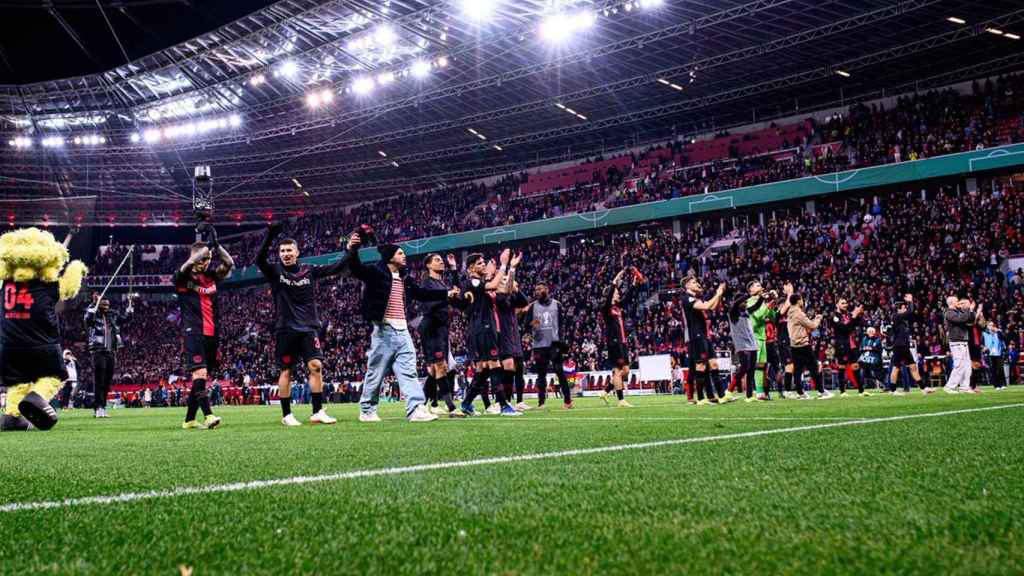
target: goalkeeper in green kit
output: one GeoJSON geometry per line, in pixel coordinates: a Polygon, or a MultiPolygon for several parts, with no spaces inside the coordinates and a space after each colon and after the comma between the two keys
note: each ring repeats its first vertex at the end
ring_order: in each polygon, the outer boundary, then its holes
{"type": "MultiPolygon", "coordinates": [[[[762,401],[771,399],[765,386],[765,374],[768,361],[766,327],[767,323],[775,319],[777,315],[777,311],[775,307],[778,297],[775,291],[765,292],[763,286],[759,280],[753,280],[747,286],[749,297],[746,304],[747,310],[758,347],[754,380],[756,385],[756,399],[762,401]]],[[[749,402],[754,398],[749,397],[745,400],[749,402]]]]}

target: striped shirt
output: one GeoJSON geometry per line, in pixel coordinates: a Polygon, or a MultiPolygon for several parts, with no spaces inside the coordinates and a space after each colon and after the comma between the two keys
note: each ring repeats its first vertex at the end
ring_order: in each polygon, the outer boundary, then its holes
{"type": "Polygon", "coordinates": [[[398,272],[392,272],[392,287],[384,316],[384,322],[399,330],[406,330],[407,326],[404,291],[404,283],[398,272]]]}

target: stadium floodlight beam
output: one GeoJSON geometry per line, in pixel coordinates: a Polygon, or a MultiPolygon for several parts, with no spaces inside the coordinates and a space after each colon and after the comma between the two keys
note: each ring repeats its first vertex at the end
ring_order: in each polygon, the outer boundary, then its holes
{"type": "Polygon", "coordinates": [[[373,77],[364,77],[358,78],[353,82],[352,89],[355,94],[360,95],[365,95],[370,93],[373,89],[375,85],[373,77]]]}
{"type": "Polygon", "coordinates": [[[386,85],[392,82],[395,78],[394,73],[389,71],[387,71],[378,75],[377,79],[377,83],[382,86],[386,85]]]}
{"type": "Polygon", "coordinates": [[[542,39],[553,44],[558,44],[566,41],[574,33],[591,28],[595,21],[595,14],[589,11],[582,11],[572,15],[561,13],[552,14],[542,21],[539,31],[542,39]]]}
{"type": "Polygon", "coordinates": [[[321,102],[320,96],[318,92],[310,92],[306,97],[306,103],[309,108],[317,108],[320,106],[321,102]]]}
{"type": "Polygon", "coordinates": [[[424,60],[416,60],[411,67],[411,73],[414,78],[422,79],[429,75],[431,64],[424,60]]]}
{"type": "Polygon", "coordinates": [[[140,135],[137,133],[132,133],[130,136],[130,141],[133,143],[138,143],[140,140],[140,135]]]}
{"type": "Polygon", "coordinates": [[[947,22],[948,21],[955,24],[962,25],[966,24],[966,20],[963,19],[958,17],[951,16],[947,18],[947,22]]]}
{"type": "Polygon", "coordinates": [[[397,35],[391,27],[387,25],[381,25],[376,30],[374,34],[374,38],[380,45],[385,47],[393,45],[397,39],[397,35]]]}
{"type": "Polygon", "coordinates": [[[490,19],[494,12],[496,2],[493,0],[462,0],[462,13],[471,21],[478,23],[482,23],[490,19]]]}
{"type": "Polygon", "coordinates": [[[1005,38],[1013,40],[1019,40],[1020,36],[1016,34],[1007,32],[1004,35],[1005,38]]]}
{"type": "Polygon", "coordinates": [[[293,78],[298,72],[298,66],[296,62],[292,60],[286,60],[280,64],[277,70],[277,75],[282,76],[286,78],[293,78]]]}
{"type": "Polygon", "coordinates": [[[233,114],[229,116],[228,122],[230,126],[236,128],[241,125],[241,118],[239,114],[233,114]]]}

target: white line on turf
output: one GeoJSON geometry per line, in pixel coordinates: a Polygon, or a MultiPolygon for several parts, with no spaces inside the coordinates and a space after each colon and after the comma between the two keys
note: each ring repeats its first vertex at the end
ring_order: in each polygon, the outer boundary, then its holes
{"type": "Polygon", "coordinates": [[[539,453],[442,462],[407,466],[360,470],[312,476],[300,476],[287,478],[198,486],[190,486],[142,492],[132,492],[113,495],[72,498],[61,500],[13,503],[0,505],[0,513],[5,513],[82,506],[127,503],[143,500],[206,494],[225,493],[274,487],[326,482],[371,477],[388,476],[430,471],[562,458],[614,452],[701,443],[869,424],[948,416],[1024,407],[1024,402],[994,406],[826,423],[720,435],[666,440],[539,453]]]}
{"type": "Polygon", "coordinates": [[[528,422],[540,423],[551,421],[581,422],[596,421],[642,421],[646,422],[655,421],[796,421],[842,421],[846,420],[861,421],[871,419],[867,417],[817,417],[813,416],[801,417],[706,417],[614,417],[590,416],[572,417],[553,416],[549,417],[537,417],[533,418],[527,417],[514,419],[504,418],[474,418],[466,420],[472,422],[513,422],[517,423],[528,422]]]}

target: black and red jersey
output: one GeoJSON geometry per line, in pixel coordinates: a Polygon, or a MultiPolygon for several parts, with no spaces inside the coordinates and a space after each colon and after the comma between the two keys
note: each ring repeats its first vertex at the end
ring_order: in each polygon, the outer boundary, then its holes
{"type": "Polygon", "coordinates": [[[856,350],[858,347],[856,340],[856,329],[860,323],[860,319],[853,317],[850,313],[837,311],[832,318],[832,324],[835,343],[835,348],[843,350],[856,350]]]}
{"type": "Polygon", "coordinates": [[[214,276],[206,272],[198,273],[193,272],[183,273],[179,271],[175,276],[175,287],[181,313],[181,317],[185,334],[200,334],[204,336],[219,336],[219,309],[217,305],[217,285],[214,276]]]}
{"type": "Polygon", "coordinates": [[[687,341],[707,339],[709,336],[709,324],[707,311],[695,308],[695,305],[700,301],[696,296],[686,293],[682,300],[682,304],[686,325],[687,341]]]}
{"type": "Polygon", "coordinates": [[[487,280],[480,278],[469,277],[463,284],[461,288],[462,292],[473,294],[473,300],[467,308],[468,335],[477,334],[487,331],[492,331],[496,334],[501,332],[502,326],[496,302],[497,294],[486,289],[487,280]]]}
{"type": "Polygon", "coordinates": [[[618,288],[620,293],[619,303],[613,303],[614,285],[605,290],[604,302],[600,310],[605,331],[606,344],[611,345],[617,343],[626,344],[628,340],[625,324],[624,308],[632,299],[634,291],[623,285],[618,288]]]}
{"type": "Polygon", "coordinates": [[[59,286],[57,282],[43,282],[38,279],[27,282],[4,282],[2,286],[3,298],[3,312],[0,318],[0,345],[15,348],[27,348],[60,344],[60,333],[56,305],[59,301],[59,286]]]}

